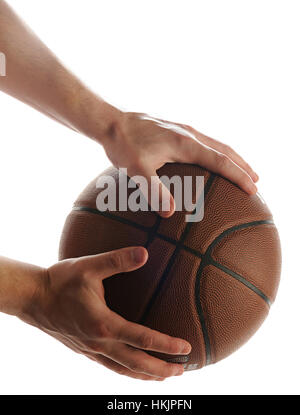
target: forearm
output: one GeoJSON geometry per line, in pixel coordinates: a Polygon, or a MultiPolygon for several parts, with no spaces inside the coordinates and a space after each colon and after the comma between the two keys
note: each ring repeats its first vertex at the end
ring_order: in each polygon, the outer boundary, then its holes
{"type": "Polygon", "coordinates": [[[112,132],[121,112],[107,103],[91,91],[73,74],[65,67],[53,53],[49,50],[4,1],[0,1],[0,51],[6,55],[6,76],[0,78],[0,90],[28,104],[48,116],[77,131],[101,142],[112,132]]]}
{"type": "Polygon", "coordinates": [[[34,301],[34,299],[41,286],[42,281],[45,274],[45,269],[32,265],[12,260],[4,257],[0,257],[0,312],[2,312],[24,318],[25,315],[28,308],[34,301]]]}

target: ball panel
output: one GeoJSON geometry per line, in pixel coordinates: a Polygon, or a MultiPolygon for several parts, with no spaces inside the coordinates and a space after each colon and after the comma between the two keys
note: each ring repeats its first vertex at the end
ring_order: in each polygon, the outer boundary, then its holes
{"type": "Polygon", "coordinates": [[[212,362],[216,362],[226,357],[232,353],[245,343],[258,329],[268,314],[269,307],[265,301],[250,289],[229,275],[211,265],[207,265],[204,269],[201,276],[199,294],[207,329],[209,335],[211,350],[212,362]]]}
{"type": "Polygon", "coordinates": [[[72,258],[82,256],[98,254],[112,250],[135,245],[145,245],[147,238],[147,233],[143,231],[136,229],[129,225],[121,224],[114,220],[106,217],[84,211],[72,211],[67,218],[61,238],[59,252],[59,259],[72,258]],[[108,237],[106,235],[118,235],[118,238],[108,237]]]}
{"type": "Polygon", "coordinates": [[[239,230],[232,233],[223,238],[214,248],[211,255],[214,260],[241,275],[247,280],[258,288],[273,302],[275,299],[279,283],[281,266],[281,254],[279,237],[276,227],[273,225],[266,224],[239,230]]]}
{"type": "Polygon", "coordinates": [[[157,239],[150,244],[148,248],[149,258],[146,264],[141,268],[132,272],[120,274],[116,275],[104,280],[105,296],[108,307],[128,320],[135,322],[140,322],[147,306],[159,283],[162,275],[174,251],[174,246],[164,241],[157,239]],[[160,258],[159,262],[156,258],[160,258]]]}
{"type": "MultiPolygon", "coordinates": [[[[99,178],[105,175],[113,178],[116,184],[116,188],[119,189],[119,170],[113,167],[111,167],[106,170],[103,173],[93,180],[79,196],[74,205],[76,207],[87,207],[97,209],[96,200],[103,187],[99,188],[96,187],[96,184],[99,178]]],[[[150,227],[154,225],[157,217],[157,215],[155,212],[147,211],[139,211],[138,214],[128,209],[125,211],[119,211],[119,192],[117,192],[116,197],[116,211],[111,211],[111,213],[125,218],[126,219],[143,226],[150,227]]],[[[129,178],[125,176],[122,176],[127,186],[129,178]]],[[[128,189],[128,195],[130,195],[136,189],[128,189]]]]}
{"type": "MultiPolygon", "coordinates": [[[[175,261],[153,305],[144,321],[147,326],[173,336],[184,338],[190,342],[192,346],[192,350],[189,359],[189,365],[195,365],[199,368],[205,365],[205,349],[201,326],[198,316],[194,300],[194,288],[196,275],[201,260],[184,251],[180,251],[177,256],[175,261]]],[[[173,361],[171,356],[170,356],[155,354],[165,359],[173,361]]]]}
{"type": "Polygon", "coordinates": [[[186,240],[186,245],[194,249],[204,253],[212,241],[225,230],[233,226],[254,221],[265,220],[271,219],[272,215],[268,208],[257,195],[249,196],[232,183],[218,176],[214,180],[205,201],[205,212],[203,220],[197,223],[192,227],[186,240]]]}

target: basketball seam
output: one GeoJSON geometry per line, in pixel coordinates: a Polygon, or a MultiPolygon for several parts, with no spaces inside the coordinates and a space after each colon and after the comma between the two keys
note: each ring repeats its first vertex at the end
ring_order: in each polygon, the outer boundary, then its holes
{"type": "MultiPolygon", "coordinates": [[[[146,249],[156,236],[157,237],[177,247],[179,245],[184,250],[194,255],[199,258],[203,258],[205,255],[194,249],[177,241],[172,238],[157,232],[161,221],[161,217],[158,217],[155,223],[152,227],[147,227],[121,217],[105,212],[99,211],[95,209],[87,207],[79,207],[77,206],[72,209],[75,211],[85,211],[94,214],[99,214],[110,219],[118,221],[129,226],[135,227],[142,231],[149,233],[146,244],[144,245],[146,249]]],[[[211,265],[223,270],[227,274],[235,278],[241,282],[253,291],[266,301],[268,305],[272,304],[271,300],[257,287],[251,283],[244,277],[215,260],[208,258],[206,262],[211,265]]],[[[254,227],[260,224],[258,221],[236,225],[235,229],[231,228],[225,231],[227,233],[221,238],[226,237],[229,232],[228,231],[234,232],[236,230],[243,229],[247,227],[254,227]]],[[[262,224],[267,224],[274,225],[273,220],[265,220],[262,224]]],[[[218,238],[224,233],[222,233],[212,242],[214,242],[218,239],[217,243],[222,240],[218,238]]]]}
{"type": "MultiPolygon", "coordinates": [[[[148,232],[150,231],[145,247],[148,247],[155,237],[157,237],[167,242],[176,246],[179,245],[179,241],[177,241],[165,235],[161,234],[157,231],[161,221],[161,217],[158,217],[155,224],[151,227],[145,227],[141,225],[116,215],[110,214],[107,212],[102,212],[92,208],[84,207],[74,207],[73,210],[80,211],[86,211],[89,213],[95,213],[109,218],[113,220],[119,221],[129,226],[133,225],[143,231],[148,232]]],[[[251,283],[244,277],[215,260],[210,257],[207,259],[207,263],[218,268],[222,270],[227,274],[232,276],[245,285],[257,294],[266,301],[269,306],[272,304],[271,300],[257,287],[251,283]]],[[[260,224],[267,224],[274,225],[274,222],[271,220],[266,220],[261,223],[257,223],[260,221],[246,223],[233,227],[236,229],[230,228],[223,232],[227,232],[222,238],[226,236],[229,232],[228,231],[234,232],[234,231],[245,228],[250,226],[254,227],[260,224]]],[[[203,258],[205,255],[194,249],[183,244],[180,247],[186,251],[198,257],[199,258],[203,258]]],[[[218,242],[222,240],[218,238],[223,234],[222,232],[218,237],[215,238],[214,242],[218,239],[218,242]]]]}
{"type": "Polygon", "coordinates": [[[267,304],[270,307],[272,303],[270,299],[257,287],[242,276],[234,271],[233,271],[222,264],[219,263],[210,258],[209,263],[206,265],[211,265],[221,270],[243,284],[263,299],[267,304]]]}
{"type": "MultiPolygon", "coordinates": [[[[145,309],[145,310],[140,320],[141,325],[144,322],[152,307],[155,302],[158,295],[163,285],[164,285],[168,275],[176,259],[178,253],[183,246],[183,243],[187,236],[191,228],[192,222],[188,222],[185,227],[183,231],[179,240],[175,245],[175,249],[169,260],[157,286],[145,309]]],[[[205,197],[211,186],[215,177],[214,173],[210,175],[204,188],[204,197],[202,201],[201,195],[196,203],[200,202],[204,201],[205,197]]]]}
{"type": "Polygon", "coordinates": [[[75,206],[71,209],[74,211],[83,211],[103,216],[116,221],[120,222],[129,226],[132,226],[145,232],[147,232],[151,231],[151,227],[144,226],[132,221],[122,217],[112,214],[109,212],[105,211],[101,211],[97,209],[84,206],[75,206]]]}
{"type": "MultiPolygon", "coordinates": [[[[215,238],[211,243],[206,250],[196,275],[195,288],[195,298],[198,314],[201,322],[201,320],[205,323],[205,319],[201,303],[200,296],[196,294],[200,292],[200,286],[201,278],[204,268],[208,265],[215,265],[211,262],[215,262],[217,268],[224,267],[215,261],[211,257],[211,252],[214,247],[225,237],[229,234],[238,230],[262,225],[267,224],[274,224],[273,220],[261,220],[257,221],[249,222],[234,226],[224,231],[215,238]]],[[[247,282],[247,284],[244,284],[254,292],[259,295],[258,290],[263,295],[263,299],[269,304],[271,303],[267,296],[260,291],[257,287],[250,283],[243,277],[227,268],[224,268],[223,271],[232,276],[239,281],[244,283],[247,282]],[[231,273],[227,272],[230,271],[231,273]]],[[[206,326],[204,326],[204,337],[206,348],[206,363],[207,365],[211,363],[211,349],[210,345],[208,332],[206,326]]]]}
{"type": "Polygon", "coordinates": [[[161,222],[161,218],[162,217],[158,216],[154,225],[153,226],[150,230],[148,234],[147,243],[146,241],[145,248],[147,248],[148,247],[155,237],[156,234],[161,222]]]}

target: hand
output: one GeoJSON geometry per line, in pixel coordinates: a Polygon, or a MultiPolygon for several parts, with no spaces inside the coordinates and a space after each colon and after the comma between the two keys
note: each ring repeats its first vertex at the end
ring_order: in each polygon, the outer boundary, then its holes
{"type": "Polygon", "coordinates": [[[145,177],[150,185],[151,177],[156,177],[156,181],[159,186],[159,199],[161,207],[163,198],[170,198],[170,211],[160,211],[161,216],[167,217],[173,214],[175,207],[175,202],[167,189],[158,178],[156,171],[167,162],[177,162],[198,164],[212,171],[225,177],[238,185],[245,191],[250,194],[256,193],[257,189],[254,183],[258,180],[258,176],[246,162],[233,150],[228,146],[218,141],[203,135],[188,125],[174,123],[151,117],[146,114],[125,112],[120,114],[120,120],[115,126],[115,133],[103,142],[104,147],[109,158],[116,167],[127,168],[129,176],[141,175],[145,177]]]}
{"type": "Polygon", "coordinates": [[[46,270],[42,284],[31,303],[30,307],[26,312],[26,321],[36,326],[57,339],[76,352],[82,354],[116,372],[134,378],[146,380],[162,380],[166,377],[183,374],[183,365],[167,363],[148,354],[143,350],[150,350],[168,354],[189,354],[191,348],[189,343],[183,340],[166,335],[126,320],[109,309],[106,304],[104,296],[103,279],[115,274],[134,270],[144,265],[148,257],[146,249],[142,247],[130,247],[98,255],[66,260],[58,263],[46,270]]]}

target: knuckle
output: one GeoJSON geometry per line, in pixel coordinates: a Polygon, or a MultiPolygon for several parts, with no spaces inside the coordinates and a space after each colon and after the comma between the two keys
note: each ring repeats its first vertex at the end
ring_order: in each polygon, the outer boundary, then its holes
{"type": "Polygon", "coordinates": [[[91,274],[88,269],[88,262],[83,258],[79,258],[72,260],[72,274],[73,276],[72,281],[74,285],[78,288],[82,288],[84,286],[89,284],[90,282],[90,278],[91,274]]]}
{"type": "Polygon", "coordinates": [[[108,260],[108,264],[110,268],[114,270],[118,270],[122,269],[123,263],[123,259],[121,254],[119,253],[114,253],[110,255],[109,254],[108,260]]]}
{"type": "Polygon", "coordinates": [[[102,339],[105,339],[110,337],[111,335],[110,331],[106,324],[104,323],[100,323],[97,328],[96,334],[98,334],[96,335],[102,339]]]}
{"type": "Polygon", "coordinates": [[[94,352],[99,352],[101,347],[97,342],[91,340],[87,340],[85,344],[88,349],[94,352]]]}
{"type": "Polygon", "coordinates": [[[175,139],[175,143],[183,145],[186,145],[186,142],[190,140],[192,138],[188,135],[183,133],[178,133],[180,132],[176,133],[175,132],[174,136],[176,140],[175,139]]]}
{"type": "Polygon", "coordinates": [[[168,377],[173,376],[174,372],[174,367],[171,365],[165,362],[162,364],[161,371],[161,375],[164,377],[168,377]]]}
{"type": "Polygon", "coordinates": [[[134,372],[140,373],[144,373],[145,372],[145,368],[144,367],[141,363],[137,362],[133,362],[129,364],[129,369],[134,372]]]}
{"type": "Polygon", "coordinates": [[[176,341],[172,339],[169,339],[168,344],[167,343],[168,349],[170,354],[177,353],[179,348],[179,342],[176,341]]]}
{"type": "Polygon", "coordinates": [[[102,340],[111,338],[111,332],[107,325],[107,324],[100,322],[95,322],[90,325],[90,329],[88,330],[88,334],[91,339],[91,341],[96,341],[100,339],[102,340]]]}
{"type": "Polygon", "coordinates": [[[83,259],[81,258],[75,258],[74,260],[73,258],[71,262],[72,270],[76,276],[80,276],[84,273],[85,269],[85,264],[83,259]]]}
{"type": "Polygon", "coordinates": [[[130,177],[134,176],[141,173],[144,169],[145,168],[145,164],[143,160],[139,157],[137,157],[132,163],[128,170],[130,177]]]}
{"type": "Polygon", "coordinates": [[[138,372],[139,371],[139,367],[140,367],[137,363],[133,362],[131,363],[129,363],[128,366],[129,369],[134,372],[138,372]]]}
{"type": "Polygon", "coordinates": [[[223,170],[228,166],[229,162],[229,158],[224,154],[220,153],[216,153],[215,158],[215,163],[217,167],[219,170],[223,170]]]}
{"type": "Polygon", "coordinates": [[[224,151],[225,151],[230,154],[234,153],[233,152],[233,149],[228,145],[227,144],[223,144],[223,147],[224,151]]]}
{"type": "Polygon", "coordinates": [[[152,335],[147,333],[144,333],[140,336],[138,344],[139,342],[139,344],[142,349],[149,349],[153,346],[154,340],[152,335]]]}

